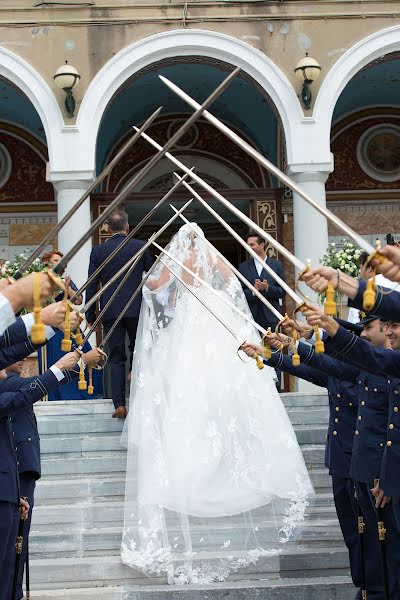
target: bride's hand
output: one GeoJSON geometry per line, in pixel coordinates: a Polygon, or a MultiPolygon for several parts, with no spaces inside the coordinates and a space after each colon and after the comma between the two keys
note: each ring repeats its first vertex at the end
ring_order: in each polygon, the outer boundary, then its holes
{"type": "Polygon", "coordinates": [[[255,353],[262,355],[264,354],[264,347],[251,342],[245,342],[241,345],[240,350],[241,350],[247,354],[248,356],[253,357],[255,353]]]}

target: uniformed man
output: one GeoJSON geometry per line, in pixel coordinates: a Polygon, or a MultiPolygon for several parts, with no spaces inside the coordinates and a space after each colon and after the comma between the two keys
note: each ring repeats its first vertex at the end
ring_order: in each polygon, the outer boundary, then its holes
{"type": "MultiPolygon", "coordinates": [[[[275,355],[268,361],[268,365],[282,364],[283,370],[317,383],[321,380],[321,376],[307,376],[307,369],[311,367],[309,374],[320,368],[328,378],[347,379],[357,386],[358,406],[357,425],[352,427],[352,436],[354,440],[350,474],[355,481],[358,501],[366,524],[364,536],[365,544],[366,586],[369,598],[383,598],[383,582],[378,539],[377,518],[370,489],[380,472],[385,440],[388,409],[388,387],[386,379],[366,373],[358,366],[354,367],[334,359],[324,354],[315,354],[313,347],[300,343],[297,350],[301,359],[301,367],[292,367],[290,358],[283,355],[275,355]]],[[[398,570],[400,559],[400,538],[392,506],[388,505],[384,510],[385,524],[388,530],[387,543],[389,550],[389,598],[396,598],[400,593],[398,570]]],[[[342,395],[338,392],[336,403],[332,403],[330,394],[331,416],[328,434],[334,448],[343,432],[346,413],[340,402],[342,395]]],[[[373,314],[362,321],[363,327],[362,337],[375,345],[381,345],[389,343],[380,322],[373,314]]],[[[325,346],[329,352],[329,343],[325,346]]]]}

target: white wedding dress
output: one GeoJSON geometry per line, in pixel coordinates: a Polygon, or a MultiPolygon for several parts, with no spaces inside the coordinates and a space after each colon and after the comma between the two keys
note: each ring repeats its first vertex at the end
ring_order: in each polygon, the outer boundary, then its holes
{"type": "MultiPolygon", "coordinates": [[[[121,553],[123,563],[148,574],[166,575],[169,583],[208,583],[225,580],[230,573],[257,561],[261,555],[279,550],[293,535],[304,519],[313,490],[292,426],[275,387],[272,369],[257,370],[255,361],[241,359],[237,351],[239,343],[227,330],[163,265],[159,263],[144,289],[133,367],[129,415],[124,432],[128,453],[124,528],[121,553]]],[[[197,226],[184,225],[167,246],[168,251],[214,288],[216,295],[201,285],[169,259],[163,259],[241,340],[261,341],[257,331],[220,299],[224,298],[251,316],[240,282],[203,240],[203,234],[197,226]]]]}

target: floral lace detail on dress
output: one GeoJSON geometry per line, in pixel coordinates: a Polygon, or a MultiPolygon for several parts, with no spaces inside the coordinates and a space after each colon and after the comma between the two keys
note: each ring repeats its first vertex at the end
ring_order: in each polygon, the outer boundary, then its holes
{"type": "Polygon", "coordinates": [[[305,518],[306,512],[309,505],[309,500],[312,490],[310,487],[310,482],[301,478],[300,476],[296,476],[298,487],[296,491],[291,492],[290,497],[292,501],[287,510],[283,518],[283,522],[284,524],[278,532],[284,535],[278,540],[282,543],[287,543],[292,536],[294,531],[305,518]]]}

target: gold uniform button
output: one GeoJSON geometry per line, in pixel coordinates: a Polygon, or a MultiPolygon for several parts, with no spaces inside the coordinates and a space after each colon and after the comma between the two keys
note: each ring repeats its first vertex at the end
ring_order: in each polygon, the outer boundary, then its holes
{"type": "Polygon", "coordinates": [[[359,422],[360,421],[362,420],[362,416],[360,414],[358,417],[359,422]]]}
{"type": "Polygon", "coordinates": [[[341,395],[339,392],[337,395],[337,398],[340,398],[341,396],[341,395]]]}
{"type": "Polygon", "coordinates": [[[377,388],[374,388],[374,392],[377,392],[378,391],[377,388]]]}
{"type": "Polygon", "coordinates": [[[368,387],[366,385],[364,389],[366,390],[364,391],[368,391],[368,387]]]}
{"type": "Polygon", "coordinates": [[[363,406],[365,406],[365,401],[362,401],[361,404],[363,406]]]}
{"type": "Polygon", "coordinates": [[[28,441],[31,442],[31,437],[28,437],[28,441]]]}
{"type": "Polygon", "coordinates": [[[334,420],[335,423],[338,423],[339,421],[336,417],[334,420]]]}
{"type": "Polygon", "coordinates": [[[393,430],[394,428],[394,424],[390,424],[389,427],[389,429],[393,430]]]}
{"type": "Polygon", "coordinates": [[[397,395],[399,394],[399,392],[396,388],[396,390],[394,390],[394,394],[397,395]]]}
{"type": "Polygon", "coordinates": [[[359,435],[359,431],[357,430],[355,430],[355,435],[359,435]]]}
{"type": "Polygon", "coordinates": [[[390,447],[392,446],[392,442],[390,441],[391,440],[387,441],[387,446],[390,447]]]}
{"type": "Polygon", "coordinates": [[[339,412],[340,410],[339,406],[336,406],[335,410],[337,411],[335,412],[339,412]]]}
{"type": "Polygon", "coordinates": [[[394,408],[394,412],[398,413],[397,412],[399,411],[399,409],[396,405],[394,408]]]}
{"type": "Polygon", "coordinates": [[[380,443],[380,447],[383,447],[383,443],[380,443]]]}
{"type": "Polygon", "coordinates": [[[336,436],[337,436],[337,431],[333,431],[333,435],[336,436]]]}
{"type": "Polygon", "coordinates": [[[353,406],[352,402],[350,402],[349,405],[351,408],[353,406]]]}

